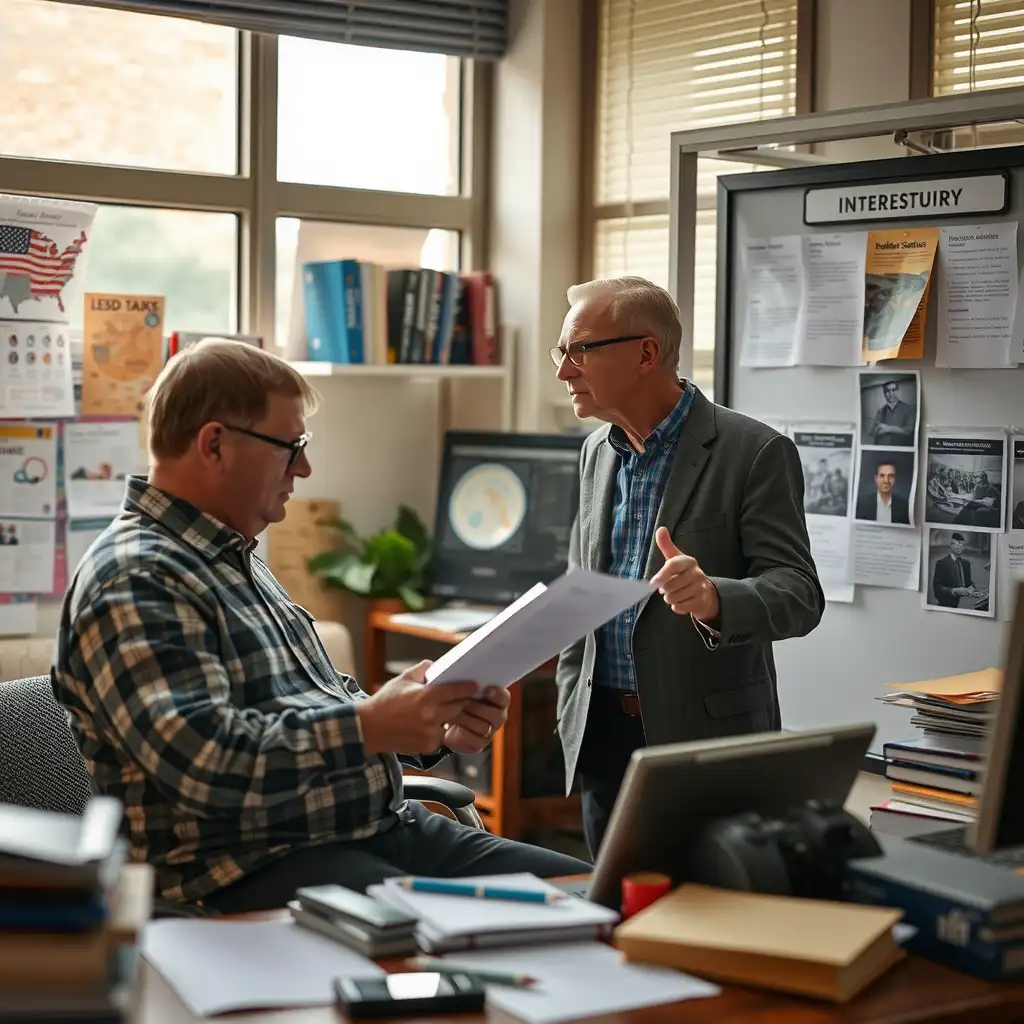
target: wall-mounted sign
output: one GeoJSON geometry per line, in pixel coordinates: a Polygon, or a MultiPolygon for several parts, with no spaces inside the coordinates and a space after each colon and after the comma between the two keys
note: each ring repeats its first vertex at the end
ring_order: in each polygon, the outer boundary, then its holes
{"type": "Polygon", "coordinates": [[[946,178],[895,180],[889,182],[807,189],[804,201],[804,220],[806,224],[828,224],[850,222],[928,218],[984,213],[1002,213],[1007,209],[1009,201],[1009,179],[1005,172],[946,178]]]}

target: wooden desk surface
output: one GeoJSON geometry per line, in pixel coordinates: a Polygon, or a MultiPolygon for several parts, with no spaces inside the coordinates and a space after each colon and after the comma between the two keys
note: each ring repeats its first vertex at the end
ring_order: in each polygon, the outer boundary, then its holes
{"type": "MultiPolygon", "coordinates": [[[[727,1024],[731,1022],[752,1024],[912,1024],[929,1021],[996,1024],[1024,1019],[1024,983],[989,983],[916,957],[908,957],[846,1007],[725,985],[721,996],[590,1018],[603,1024],[727,1024]]],[[[194,1018],[148,962],[141,962],[138,1012],[133,1019],[139,1024],[194,1024],[200,1018],[194,1018]]],[[[311,1009],[238,1014],[223,1018],[234,1024],[339,1024],[343,1019],[332,1006],[311,1009]]],[[[417,1018],[414,1024],[474,1024],[485,1020],[491,1024],[510,1024],[516,1019],[499,1010],[491,1008],[486,1015],[417,1018]]],[[[385,963],[389,969],[403,969],[401,961],[385,963]]]]}

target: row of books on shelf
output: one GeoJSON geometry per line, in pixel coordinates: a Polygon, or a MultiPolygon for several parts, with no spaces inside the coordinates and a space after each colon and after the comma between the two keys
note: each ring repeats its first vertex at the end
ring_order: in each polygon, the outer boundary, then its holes
{"type": "Polygon", "coordinates": [[[897,688],[881,699],[886,703],[911,709],[910,725],[921,731],[915,738],[886,743],[882,749],[891,786],[892,797],[871,809],[871,829],[905,838],[974,821],[984,775],[984,746],[986,734],[997,713],[1001,674],[992,669],[897,688]]]}
{"type": "Polygon", "coordinates": [[[496,284],[490,272],[448,273],[425,268],[396,269],[356,259],[304,263],[302,267],[303,296],[308,360],[345,364],[376,364],[495,365],[501,362],[497,333],[496,284]]]}

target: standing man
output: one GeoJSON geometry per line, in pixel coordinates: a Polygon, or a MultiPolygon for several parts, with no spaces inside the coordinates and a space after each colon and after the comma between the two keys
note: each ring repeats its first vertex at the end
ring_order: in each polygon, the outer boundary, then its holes
{"type": "Polygon", "coordinates": [[[794,443],[762,423],[709,402],[693,384],[676,377],[682,331],[677,306],[666,291],[639,277],[578,284],[568,291],[569,310],[552,357],[579,418],[595,417],[608,423],[588,436],[582,451],[580,506],[570,546],[570,566],[654,581],[659,592],[562,652],[557,670],[559,731],[565,756],[567,792],[578,770],[582,791],[584,827],[591,856],[596,856],[632,752],[641,746],[779,729],[781,725],[771,642],[809,633],[819,622],[825,604],[810,551],[803,509],[803,473],[794,443]]]}
{"type": "Polygon", "coordinates": [[[950,553],[937,561],[934,568],[932,587],[936,601],[942,607],[957,608],[962,597],[975,595],[977,592],[972,580],[971,564],[963,555],[965,539],[964,535],[955,531],[950,538],[950,553]]]}

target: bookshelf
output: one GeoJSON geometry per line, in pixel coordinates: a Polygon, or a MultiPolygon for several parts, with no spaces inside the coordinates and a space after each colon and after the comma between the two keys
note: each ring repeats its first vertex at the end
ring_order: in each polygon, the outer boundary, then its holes
{"type": "MultiPolygon", "coordinates": [[[[492,738],[490,792],[477,794],[475,804],[485,825],[495,834],[514,839],[534,830],[567,828],[578,829],[581,821],[580,800],[576,793],[568,797],[559,795],[526,797],[522,795],[522,761],[524,754],[523,715],[523,683],[516,683],[510,688],[511,702],[506,723],[492,738]]],[[[364,650],[365,675],[369,689],[374,689],[387,679],[387,643],[389,636],[400,635],[447,645],[457,644],[466,634],[445,632],[421,627],[394,623],[390,611],[373,610],[367,616],[364,650]]],[[[555,663],[551,662],[539,669],[541,673],[554,671],[555,663]]]]}

